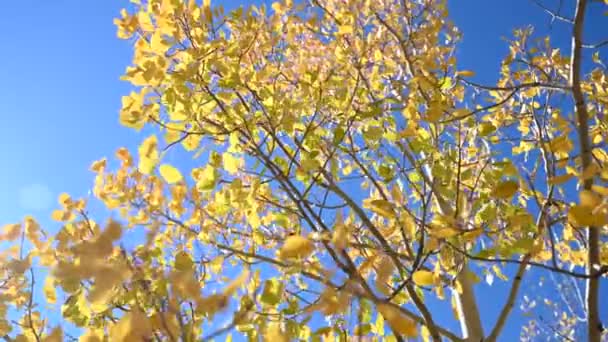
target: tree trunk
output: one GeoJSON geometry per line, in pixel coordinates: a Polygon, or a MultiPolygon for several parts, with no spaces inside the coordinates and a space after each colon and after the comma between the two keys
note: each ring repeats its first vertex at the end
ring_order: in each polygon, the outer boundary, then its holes
{"type": "MultiPolygon", "coordinates": [[[[580,76],[581,72],[583,35],[584,22],[587,0],[578,0],[575,13],[572,38],[572,53],[570,65],[570,78],[577,119],[577,127],[581,157],[581,174],[592,165],[592,159],[591,142],[589,134],[589,115],[587,111],[584,95],[581,88],[581,81],[580,76]]],[[[586,237],[588,246],[587,257],[587,273],[592,276],[586,280],[586,296],[585,301],[586,307],[588,340],[591,342],[600,342],[603,329],[599,314],[599,277],[592,275],[599,271],[600,261],[599,244],[600,236],[599,227],[589,226],[587,229],[586,237]]],[[[582,187],[586,190],[591,190],[593,183],[593,178],[585,179],[582,187]]]]}

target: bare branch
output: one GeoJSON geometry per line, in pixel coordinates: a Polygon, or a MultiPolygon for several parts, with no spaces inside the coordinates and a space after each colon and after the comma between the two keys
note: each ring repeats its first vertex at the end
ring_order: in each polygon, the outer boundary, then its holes
{"type": "Polygon", "coordinates": [[[559,13],[552,10],[545,6],[538,0],[532,0],[533,3],[539,7],[545,12],[551,16],[552,20],[551,19],[552,23],[556,19],[570,24],[574,24],[574,20],[561,15],[559,13]]]}
{"type": "Polygon", "coordinates": [[[600,48],[604,46],[608,45],[608,39],[596,44],[585,44],[581,45],[582,48],[595,49],[600,48]]]}

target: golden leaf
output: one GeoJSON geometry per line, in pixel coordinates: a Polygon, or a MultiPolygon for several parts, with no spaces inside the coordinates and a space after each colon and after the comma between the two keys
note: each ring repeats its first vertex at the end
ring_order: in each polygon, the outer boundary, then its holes
{"type": "Polygon", "coordinates": [[[512,197],[518,191],[519,187],[519,186],[518,182],[514,181],[506,181],[499,183],[494,189],[493,194],[496,198],[503,199],[508,199],[512,197]]]}
{"type": "Polygon", "coordinates": [[[387,304],[378,304],[378,310],[384,318],[394,332],[403,336],[412,338],[417,337],[417,330],[416,323],[407,317],[397,308],[391,305],[387,304]]]}
{"type": "Polygon", "coordinates": [[[606,197],[608,197],[608,187],[601,186],[597,185],[593,185],[592,188],[592,190],[596,193],[606,197]]]}
{"type": "Polygon", "coordinates": [[[231,174],[235,174],[238,172],[241,165],[241,161],[240,160],[229,153],[225,153],[223,156],[223,162],[224,168],[227,172],[231,174]]]}
{"type": "Polygon", "coordinates": [[[50,275],[48,275],[45,279],[43,290],[46,300],[49,304],[53,304],[55,303],[57,298],[56,294],[56,290],[55,279],[50,275]]]}
{"type": "Polygon", "coordinates": [[[565,175],[555,176],[550,178],[549,180],[549,184],[552,185],[559,185],[565,183],[569,180],[575,176],[571,174],[563,174],[565,175]]]}
{"type": "Polygon", "coordinates": [[[280,257],[285,259],[290,258],[304,258],[310,255],[314,250],[314,243],[309,239],[303,236],[298,235],[288,236],[279,252],[280,257]]]}
{"type": "Polygon", "coordinates": [[[103,236],[111,241],[115,241],[119,239],[122,235],[122,229],[121,225],[117,222],[113,220],[111,220],[107,225],[105,231],[103,232],[103,236]]]}
{"type": "Polygon", "coordinates": [[[425,270],[420,270],[415,272],[412,276],[412,279],[416,285],[421,286],[430,286],[435,285],[435,282],[434,275],[432,272],[425,270]]]}
{"type": "Polygon", "coordinates": [[[90,170],[96,172],[100,172],[104,170],[106,166],[107,161],[104,157],[103,159],[93,162],[91,166],[90,165],[90,170]]]}
{"type": "Polygon", "coordinates": [[[593,213],[591,208],[580,205],[574,205],[569,208],[568,215],[569,222],[576,226],[592,226],[595,222],[593,213]]]}
{"type": "Polygon", "coordinates": [[[352,25],[340,25],[338,28],[338,34],[341,35],[345,34],[349,34],[353,33],[353,29],[352,25]]]}
{"type": "Polygon", "coordinates": [[[600,196],[592,191],[588,190],[583,190],[579,193],[579,197],[581,206],[586,207],[593,209],[598,206],[601,202],[601,200],[600,196]]]}
{"type": "Polygon", "coordinates": [[[331,241],[334,246],[338,249],[341,250],[347,248],[349,243],[348,229],[344,223],[338,223],[334,228],[332,235],[331,241]]]}
{"type": "Polygon", "coordinates": [[[50,334],[46,335],[43,339],[42,337],[42,342],[63,342],[63,332],[60,326],[54,327],[50,334]]]}
{"type": "Polygon", "coordinates": [[[163,178],[167,183],[172,184],[173,184],[182,180],[183,176],[182,175],[178,169],[168,164],[162,164],[159,168],[160,173],[163,178]]]}
{"type": "Polygon", "coordinates": [[[456,72],[456,75],[462,77],[472,77],[476,74],[472,71],[468,70],[464,70],[456,72]]]}
{"type": "Polygon", "coordinates": [[[129,312],[125,313],[123,317],[115,324],[111,326],[109,334],[110,340],[120,342],[126,342],[143,340],[148,338],[152,332],[151,322],[141,310],[135,307],[129,312]]]}
{"type": "Polygon", "coordinates": [[[274,322],[270,321],[266,327],[266,329],[264,335],[265,341],[282,342],[288,342],[289,340],[288,336],[282,332],[280,324],[280,321],[274,322]]]}
{"type": "Polygon", "coordinates": [[[146,174],[150,174],[155,167],[158,162],[159,158],[159,153],[157,149],[158,144],[157,139],[155,135],[151,135],[143,141],[138,150],[139,154],[139,160],[138,169],[141,173],[146,174]]]}
{"type": "Polygon", "coordinates": [[[593,163],[592,163],[583,171],[580,177],[583,181],[586,180],[593,178],[594,176],[600,172],[600,169],[597,164],[593,163]]]}
{"type": "Polygon", "coordinates": [[[3,232],[0,236],[1,239],[4,240],[12,241],[17,239],[21,235],[21,231],[22,227],[21,224],[8,224],[3,227],[3,232]]]}
{"type": "Polygon", "coordinates": [[[446,228],[441,228],[432,230],[430,233],[435,237],[439,238],[443,238],[443,239],[452,237],[458,235],[460,232],[460,230],[454,228],[448,227],[444,227],[446,228]]]}
{"type": "Polygon", "coordinates": [[[375,213],[384,217],[389,218],[394,218],[395,214],[393,206],[390,202],[380,199],[372,200],[368,199],[364,201],[363,206],[371,210],[375,213]]]}

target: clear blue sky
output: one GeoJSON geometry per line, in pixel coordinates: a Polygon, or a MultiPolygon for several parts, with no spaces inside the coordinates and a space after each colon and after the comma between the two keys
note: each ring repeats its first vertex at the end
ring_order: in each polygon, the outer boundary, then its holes
{"type": "MultiPolygon", "coordinates": [[[[128,42],[117,39],[113,19],[129,1],[37,0],[0,1],[0,105],[0,182],[2,194],[0,198],[0,225],[18,221],[26,214],[34,214],[45,227],[56,225],[48,219],[58,194],[65,191],[76,196],[83,196],[92,185],[93,175],[87,168],[94,159],[112,154],[120,146],[135,147],[142,137],[135,132],[118,125],[118,113],[121,97],[129,92],[129,86],[118,79],[131,59],[131,49],[128,42]]],[[[500,60],[508,51],[500,36],[509,36],[513,28],[532,23],[542,31],[547,31],[549,18],[529,1],[523,0],[496,1],[480,0],[452,0],[450,4],[452,18],[465,34],[458,57],[461,68],[476,70],[478,80],[490,83],[496,79],[500,60]]],[[[600,30],[599,13],[591,15],[586,34],[592,43],[603,38],[600,31],[607,33],[606,25],[600,30]]],[[[481,306],[485,310],[491,310],[497,303],[493,299],[484,295],[481,306]]],[[[553,28],[562,38],[569,27],[556,21],[553,28]]],[[[222,1],[227,9],[246,1],[222,1]]],[[[558,40],[563,49],[569,49],[569,41],[558,40]]],[[[518,336],[517,329],[511,337],[518,336]]]]}

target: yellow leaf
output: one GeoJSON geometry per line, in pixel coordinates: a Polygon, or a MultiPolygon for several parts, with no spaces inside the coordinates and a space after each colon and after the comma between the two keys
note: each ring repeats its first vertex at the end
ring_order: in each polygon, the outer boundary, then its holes
{"type": "Polygon", "coordinates": [[[30,268],[31,264],[29,258],[25,258],[27,259],[16,259],[12,260],[6,265],[8,269],[15,273],[19,274],[23,274],[26,270],[30,268]]]}
{"type": "Polygon", "coordinates": [[[353,32],[353,28],[352,25],[340,25],[338,28],[338,33],[339,35],[346,34],[350,34],[353,32]]]}
{"type": "Polygon", "coordinates": [[[390,218],[394,218],[395,214],[393,206],[390,202],[381,199],[371,200],[368,199],[364,201],[363,206],[371,210],[375,213],[384,217],[390,218]]]}
{"type": "MultiPolygon", "coordinates": [[[[460,108],[453,111],[452,114],[454,118],[461,118],[465,117],[470,116],[471,111],[468,109],[464,108],[460,108]]],[[[496,129],[495,128],[491,123],[487,123],[485,122],[480,124],[479,129],[480,127],[480,132],[484,133],[489,134],[488,131],[492,131],[496,129]]]]}
{"type": "Polygon", "coordinates": [[[456,75],[462,77],[472,77],[476,74],[472,71],[467,70],[457,71],[456,75]]]}
{"type": "Polygon", "coordinates": [[[144,12],[139,12],[137,16],[138,22],[140,27],[143,31],[150,32],[154,31],[154,26],[150,17],[148,13],[144,12]]]}
{"type": "Polygon", "coordinates": [[[110,331],[109,336],[111,341],[124,342],[147,340],[152,332],[150,321],[138,308],[132,308],[132,310],[124,315],[117,323],[110,327],[110,331]]]}
{"type": "Polygon", "coordinates": [[[54,304],[56,301],[56,296],[55,281],[53,277],[49,275],[49,276],[46,277],[44,284],[43,291],[46,298],[46,301],[50,304],[54,304]]]}
{"type": "Polygon", "coordinates": [[[108,238],[109,240],[114,241],[119,240],[122,235],[122,228],[120,224],[118,222],[111,220],[106,227],[105,231],[103,233],[104,237],[108,238]]]}
{"type": "Polygon", "coordinates": [[[107,161],[104,157],[103,159],[95,161],[91,164],[90,169],[92,171],[96,172],[100,172],[104,170],[106,166],[107,161]]]}
{"type": "Polygon", "coordinates": [[[89,292],[88,297],[92,310],[98,312],[102,312],[106,310],[112,303],[112,299],[114,296],[114,292],[115,286],[119,285],[119,284],[122,279],[119,278],[117,272],[111,272],[115,274],[109,276],[109,274],[104,274],[103,278],[99,279],[96,279],[94,284],[91,288],[89,292]]]}
{"type": "Polygon", "coordinates": [[[150,42],[150,47],[153,52],[160,55],[164,55],[167,50],[169,46],[165,42],[163,39],[160,31],[156,31],[151,37],[150,42]]]}
{"type": "Polygon", "coordinates": [[[429,329],[425,326],[423,325],[421,328],[421,337],[423,342],[427,342],[431,341],[431,337],[429,329]]]}
{"type": "Polygon", "coordinates": [[[66,193],[61,193],[58,198],[58,203],[63,206],[66,207],[70,205],[72,201],[70,195],[66,193]]]}
{"type": "Polygon", "coordinates": [[[394,265],[392,261],[388,256],[384,255],[379,259],[378,264],[376,268],[376,286],[379,291],[386,295],[390,294],[391,289],[386,282],[389,281],[392,274],[394,270],[394,265]]]}
{"type": "Polygon", "coordinates": [[[559,185],[565,183],[569,180],[575,176],[571,174],[565,174],[563,175],[552,177],[549,179],[549,184],[552,185],[559,185]]]}
{"type": "Polygon", "coordinates": [[[551,140],[549,144],[551,148],[554,152],[563,153],[569,153],[571,149],[572,151],[573,146],[572,142],[568,137],[567,135],[561,135],[551,140]]]}
{"type": "Polygon", "coordinates": [[[403,336],[413,338],[417,336],[417,332],[416,323],[410,319],[405,316],[400,310],[388,304],[378,304],[378,310],[384,318],[394,332],[403,336]]]}
{"type": "Polygon", "coordinates": [[[368,274],[371,267],[377,259],[378,258],[378,254],[373,254],[363,262],[361,264],[358,269],[358,271],[361,275],[365,276],[368,274]]]}
{"type": "Polygon", "coordinates": [[[79,342],[102,342],[103,340],[103,333],[98,330],[94,329],[88,329],[85,334],[84,334],[79,337],[79,342]]]}
{"type": "Polygon", "coordinates": [[[608,196],[608,187],[601,186],[597,185],[593,185],[592,188],[592,190],[598,194],[602,195],[603,196],[608,196]]]}
{"type": "Polygon", "coordinates": [[[168,314],[161,312],[157,312],[152,314],[150,318],[151,324],[154,330],[161,331],[169,333],[173,336],[179,336],[180,330],[179,323],[174,315],[168,314]]]}
{"type": "Polygon", "coordinates": [[[447,228],[442,228],[435,230],[431,230],[431,235],[432,235],[438,238],[443,238],[443,239],[455,236],[459,234],[460,230],[454,228],[446,227],[447,228]]]}
{"type": "Polygon", "coordinates": [[[271,7],[274,11],[274,12],[278,14],[282,14],[284,11],[285,10],[280,2],[277,1],[272,3],[271,7]]]}
{"type": "Polygon", "coordinates": [[[0,234],[1,240],[6,240],[11,241],[15,240],[21,235],[21,231],[22,227],[21,224],[8,224],[3,227],[3,232],[1,236],[0,234]]]}
{"type": "Polygon", "coordinates": [[[194,263],[190,255],[185,251],[180,251],[176,254],[175,259],[175,261],[174,266],[176,270],[181,271],[191,270],[193,268],[194,264],[194,263]]]}
{"type": "Polygon", "coordinates": [[[52,330],[50,334],[46,335],[42,340],[42,342],[62,342],[63,340],[63,332],[61,328],[62,327],[57,326],[52,330]]]}
{"type": "Polygon", "coordinates": [[[4,319],[0,319],[0,335],[5,336],[3,335],[8,335],[11,331],[13,329],[11,323],[10,323],[4,319]]]}
{"type": "Polygon", "coordinates": [[[568,218],[571,223],[576,226],[592,226],[595,222],[591,208],[580,205],[575,205],[569,208],[568,214],[568,218]]]}
{"type": "Polygon", "coordinates": [[[451,309],[453,316],[456,320],[460,320],[459,310],[458,307],[459,305],[457,301],[458,296],[452,296],[451,301],[451,309]]]}
{"type": "Polygon", "coordinates": [[[151,136],[145,139],[139,147],[138,151],[139,153],[139,163],[138,168],[141,173],[146,174],[150,174],[158,162],[159,158],[159,153],[157,148],[159,144],[155,135],[151,135],[151,136]]]}
{"type": "Polygon", "coordinates": [[[505,181],[500,183],[494,188],[493,194],[496,198],[503,199],[508,199],[512,197],[518,191],[519,187],[519,186],[518,182],[514,181],[505,181]]]}
{"type": "Polygon", "coordinates": [[[270,321],[267,325],[265,330],[264,337],[266,341],[281,342],[288,342],[289,340],[288,336],[282,332],[280,324],[280,322],[276,322],[270,321]]]}
{"type": "Polygon", "coordinates": [[[199,299],[200,297],[201,285],[196,276],[193,269],[181,271],[177,270],[171,274],[170,278],[170,282],[172,286],[173,291],[181,297],[185,298],[194,299],[199,299]]]}
{"type": "Polygon", "coordinates": [[[599,173],[600,169],[597,165],[597,164],[594,163],[590,165],[582,172],[581,177],[582,180],[587,180],[592,178],[597,174],[599,173]]]}
{"type": "Polygon", "coordinates": [[[309,239],[303,236],[298,235],[294,235],[288,237],[285,241],[284,245],[280,248],[279,254],[281,258],[304,258],[310,255],[314,250],[314,243],[309,239]]]}
{"type": "Polygon", "coordinates": [[[12,340],[15,342],[31,342],[31,341],[28,337],[23,334],[19,334],[12,340]]]}
{"type": "Polygon", "coordinates": [[[430,122],[436,122],[440,120],[444,112],[442,105],[437,103],[431,103],[431,106],[427,109],[425,119],[430,122]]]}
{"type": "Polygon", "coordinates": [[[122,162],[126,165],[129,166],[132,164],[132,158],[129,152],[126,148],[122,147],[116,151],[116,157],[122,162]]]}
{"type": "Polygon", "coordinates": [[[211,23],[213,18],[211,8],[211,0],[203,0],[203,10],[205,18],[206,21],[210,23],[210,21],[211,23]]]}
{"type": "Polygon", "coordinates": [[[161,175],[167,183],[172,184],[173,184],[182,180],[183,176],[182,175],[178,169],[168,164],[162,164],[159,168],[160,173],[161,175]]]}
{"type": "Polygon", "coordinates": [[[468,231],[462,235],[463,239],[470,242],[471,241],[475,240],[484,233],[483,229],[473,229],[475,230],[470,230],[468,231]]]}
{"type": "Polygon", "coordinates": [[[497,265],[493,265],[492,268],[497,277],[504,281],[508,281],[508,277],[503,274],[499,266],[497,265]]]}
{"type": "Polygon", "coordinates": [[[225,153],[223,156],[223,162],[224,168],[227,172],[231,174],[236,174],[239,170],[240,165],[241,167],[241,162],[240,160],[229,153],[225,153]]]}
{"type": "Polygon", "coordinates": [[[74,216],[70,211],[64,210],[54,210],[51,215],[51,219],[61,222],[66,222],[71,220],[75,217],[74,216]]]}
{"type": "Polygon", "coordinates": [[[435,284],[434,275],[432,272],[425,270],[420,270],[413,273],[412,278],[415,284],[419,286],[431,286],[435,284]]]}
{"type": "Polygon", "coordinates": [[[580,202],[581,206],[587,207],[591,209],[593,209],[601,203],[601,199],[599,195],[591,191],[587,190],[582,190],[579,194],[580,202]]]}
{"type": "Polygon", "coordinates": [[[335,227],[333,232],[331,241],[336,248],[340,250],[345,249],[347,246],[348,248],[349,240],[347,227],[342,223],[340,223],[335,226],[335,227]]]}
{"type": "Polygon", "coordinates": [[[208,165],[204,168],[197,168],[192,170],[191,174],[192,178],[196,181],[196,186],[199,191],[205,191],[212,190],[216,184],[217,179],[219,176],[217,171],[212,165],[208,165]]]}

